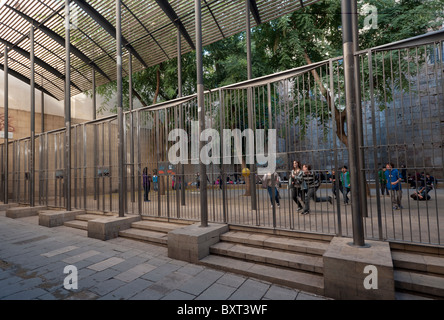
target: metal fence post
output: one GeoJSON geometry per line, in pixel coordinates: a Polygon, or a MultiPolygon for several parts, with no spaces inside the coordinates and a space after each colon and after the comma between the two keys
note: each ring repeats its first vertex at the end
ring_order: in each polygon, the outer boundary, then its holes
{"type": "Polygon", "coordinates": [[[205,116],[204,93],[202,51],[202,32],[201,9],[201,0],[195,0],[195,15],[196,49],[197,73],[197,94],[198,104],[199,134],[199,164],[200,186],[201,226],[206,228],[208,225],[208,214],[207,191],[207,180],[206,167],[200,158],[200,152],[204,146],[203,141],[200,141],[200,135],[205,129],[205,116]]]}
{"type": "Polygon", "coordinates": [[[360,169],[358,153],[359,147],[356,120],[356,108],[357,108],[354,70],[355,66],[354,59],[354,52],[352,18],[352,2],[357,0],[342,0],[341,8],[342,14],[344,68],[345,82],[346,106],[347,123],[350,176],[352,207],[353,241],[354,246],[365,246],[364,238],[363,221],[361,213],[361,205],[359,187],[359,177],[360,169]]]}

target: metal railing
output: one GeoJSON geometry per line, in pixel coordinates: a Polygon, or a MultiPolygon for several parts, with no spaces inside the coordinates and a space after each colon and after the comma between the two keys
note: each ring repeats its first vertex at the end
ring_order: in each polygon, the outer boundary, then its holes
{"type": "MultiPolygon", "coordinates": [[[[224,157],[222,145],[218,145],[211,153],[216,163],[207,164],[207,179],[208,220],[213,222],[349,236],[352,232],[351,207],[344,204],[344,194],[338,191],[330,204],[327,199],[339,185],[330,181],[332,170],[336,170],[336,179],[348,160],[343,61],[341,57],[205,92],[205,128],[214,129],[221,137],[224,130],[276,130],[276,170],[281,179],[279,207],[273,206],[267,190],[262,188],[256,158],[253,164],[246,163],[246,152],[251,142],[244,140],[241,159],[237,164],[233,148],[230,157],[224,157]],[[301,215],[286,186],[294,159],[310,165],[322,181],[315,201],[310,200],[310,214],[301,215]],[[243,176],[242,171],[248,167],[253,178],[243,176]]],[[[405,42],[359,51],[360,88],[362,115],[362,130],[363,178],[362,182],[366,195],[367,216],[363,218],[366,239],[383,239],[443,245],[444,229],[444,194],[439,183],[429,193],[430,201],[417,201],[411,197],[421,182],[421,173],[429,173],[440,181],[443,177],[444,93],[443,33],[421,36],[405,42]],[[403,174],[401,209],[395,210],[390,198],[382,193],[378,172],[389,162],[403,174]]],[[[191,141],[198,129],[197,99],[194,95],[124,113],[125,151],[124,210],[129,214],[196,221],[200,219],[200,184],[198,159],[189,156],[196,146],[191,141]],[[169,158],[170,149],[178,141],[170,141],[169,134],[173,129],[181,129],[189,136],[187,164],[172,164],[169,158]],[[146,190],[143,177],[144,168],[150,176],[150,189],[146,190]]],[[[75,208],[112,212],[118,211],[117,124],[115,115],[72,126],[71,204],[75,208]]],[[[36,174],[35,195],[36,203],[59,207],[65,205],[64,152],[65,129],[36,135],[36,174]]],[[[29,138],[9,142],[9,193],[12,202],[29,203],[29,138]]]]}

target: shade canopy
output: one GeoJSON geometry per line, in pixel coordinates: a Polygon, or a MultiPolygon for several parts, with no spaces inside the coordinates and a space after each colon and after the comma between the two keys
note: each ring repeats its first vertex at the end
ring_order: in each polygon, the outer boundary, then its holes
{"type": "MultiPolygon", "coordinates": [[[[10,48],[9,57],[9,73],[26,82],[30,80],[30,43],[29,36],[31,25],[35,27],[35,78],[36,88],[44,91],[58,100],[64,99],[65,56],[65,19],[64,0],[0,0],[0,43],[10,48]]],[[[182,38],[181,45],[182,55],[195,49],[195,5],[193,0],[121,0],[122,22],[123,76],[127,75],[129,54],[132,54],[132,71],[137,72],[143,69],[177,57],[177,36],[179,31],[182,38]]],[[[96,84],[101,85],[116,79],[116,0],[71,0],[71,17],[70,41],[71,45],[71,96],[92,89],[92,71],[96,71],[96,84]]],[[[202,24],[203,46],[210,44],[245,30],[246,26],[246,0],[224,1],[202,0],[202,24]]],[[[250,0],[251,27],[289,13],[318,1],[318,0],[250,0]]],[[[3,49],[0,49],[0,69],[4,66],[3,49]]]]}

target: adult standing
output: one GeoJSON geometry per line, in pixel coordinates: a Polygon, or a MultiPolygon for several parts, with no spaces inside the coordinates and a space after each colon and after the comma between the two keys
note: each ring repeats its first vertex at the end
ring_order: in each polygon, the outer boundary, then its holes
{"type": "Polygon", "coordinates": [[[350,181],[350,174],[348,171],[348,170],[347,166],[344,165],[341,170],[340,178],[342,186],[342,191],[344,199],[344,204],[348,204],[349,202],[348,194],[350,191],[350,186],[351,188],[350,181]]]}
{"type": "Polygon", "coordinates": [[[387,180],[385,176],[386,167],[382,168],[378,171],[379,184],[380,182],[381,195],[384,195],[385,192],[387,196],[389,195],[389,191],[387,188],[387,180]]]}
{"type": "Polygon", "coordinates": [[[330,202],[332,205],[332,196],[324,197],[319,197],[315,194],[320,185],[320,182],[317,176],[313,171],[312,173],[311,165],[305,163],[302,168],[303,172],[301,176],[302,182],[307,186],[307,191],[305,195],[304,208],[303,212],[301,214],[310,214],[310,199],[312,199],[316,202],[330,202]]]}
{"type": "Polygon", "coordinates": [[[387,163],[386,165],[386,169],[385,174],[387,181],[387,189],[390,190],[392,205],[393,205],[393,209],[396,210],[402,209],[401,201],[402,199],[402,185],[401,187],[402,178],[398,170],[398,169],[393,168],[393,164],[391,163],[387,163]]]}
{"type": "Polygon", "coordinates": [[[270,199],[271,203],[271,207],[273,207],[273,192],[274,194],[275,204],[276,202],[277,207],[280,207],[279,196],[278,187],[280,182],[280,178],[278,174],[275,172],[273,173],[274,174],[270,173],[265,174],[263,181],[263,187],[266,188],[269,194],[270,199]],[[273,191],[273,181],[274,183],[274,192],[273,191]]]}
{"type": "Polygon", "coordinates": [[[143,181],[144,197],[144,201],[146,202],[150,201],[148,198],[149,193],[150,189],[150,177],[148,174],[148,170],[146,166],[143,170],[143,181]]]}
{"type": "Polygon", "coordinates": [[[293,160],[293,167],[291,171],[290,176],[288,183],[288,187],[290,190],[293,201],[297,204],[298,208],[297,210],[299,211],[303,209],[303,207],[301,203],[297,197],[301,197],[301,187],[300,183],[301,181],[300,176],[302,173],[301,167],[299,162],[295,160],[294,162],[293,160]]]}

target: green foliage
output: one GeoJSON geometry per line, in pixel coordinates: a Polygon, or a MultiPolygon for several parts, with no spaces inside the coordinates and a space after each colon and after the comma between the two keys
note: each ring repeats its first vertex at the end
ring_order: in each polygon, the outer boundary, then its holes
{"type": "MultiPolygon", "coordinates": [[[[252,63],[253,77],[258,77],[320,61],[342,55],[341,2],[336,0],[324,0],[252,29],[252,63]]],[[[423,34],[429,30],[434,30],[443,25],[443,16],[444,0],[365,0],[358,3],[359,13],[365,4],[375,6],[377,10],[377,29],[363,29],[365,16],[359,14],[359,47],[364,49],[423,34]]],[[[205,89],[211,89],[246,80],[247,76],[246,45],[245,33],[240,33],[205,47],[203,55],[205,89]]],[[[299,125],[303,131],[310,119],[317,119],[319,124],[324,124],[333,116],[331,106],[327,103],[329,84],[329,75],[326,68],[317,68],[319,80],[309,73],[299,78],[298,86],[293,86],[292,98],[298,101],[297,107],[287,114],[289,122],[299,125]]],[[[402,60],[395,53],[374,55],[373,74],[377,101],[391,101],[393,92],[407,88],[409,77],[414,77],[415,61],[409,59],[409,54],[403,53],[402,60]],[[393,73],[393,69],[402,71],[393,73]]],[[[177,97],[177,58],[142,71],[133,75],[134,87],[146,105],[152,104],[157,85],[157,72],[160,72],[159,95],[157,101],[169,100],[177,97]]],[[[183,96],[196,93],[195,80],[196,76],[195,51],[182,56],[183,96]]],[[[254,93],[256,124],[264,128],[268,125],[267,112],[261,111],[260,101],[268,99],[267,93],[254,93]]],[[[113,82],[100,87],[97,92],[105,98],[102,110],[108,105],[115,94],[116,84],[113,82]]],[[[336,61],[335,66],[335,91],[343,91],[342,61],[336,61]]],[[[226,127],[243,127],[246,121],[229,116],[230,108],[226,108],[227,112],[226,119],[231,119],[226,127]]],[[[272,114],[280,112],[276,102],[281,99],[279,89],[272,92],[272,114]]],[[[344,96],[335,96],[335,108],[342,114],[344,106],[344,96]]],[[[128,79],[123,80],[124,95],[124,108],[128,110],[128,79]]],[[[368,60],[362,59],[363,78],[368,79],[368,60]]],[[[247,104],[243,100],[236,108],[245,109],[247,104]]],[[[369,93],[367,84],[363,93],[364,98],[368,98],[369,93]]],[[[233,104],[228,98],[225,102],[227,107],[233,108],[233,104]]],[[[241,100],[247,99],[245,94],[241,100]]],[[[424,55],[425,51],[418,54],[424,55]]]]}

